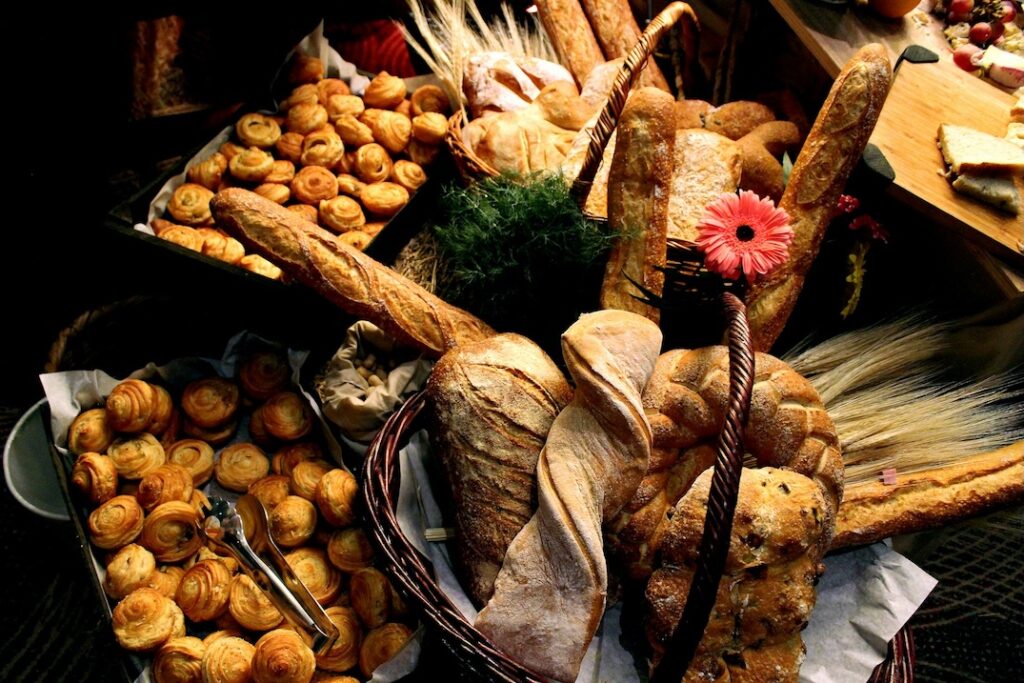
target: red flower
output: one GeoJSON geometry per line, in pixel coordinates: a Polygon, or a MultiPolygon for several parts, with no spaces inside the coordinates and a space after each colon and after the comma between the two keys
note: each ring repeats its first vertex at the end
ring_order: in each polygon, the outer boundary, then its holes
{"type": "Polygon", "coordinates": [[[742,190],[738,194],[724,194],[708,206],[705,214],[697,226],[699,233],[697,240],[698,247],[705,253],[705,266],[729,279],[737,279],[742,271],[749,283],[766,274],[786,261],[788,257],[788,247],[794,235],[785,210],[778,209],[770,199],[763,199],[753,192],[742,190]]]}
{"type": "Polygon", "coordinates": [[[851,221],[848,227],[852,230],[856,230],[867,229],[873,239],[887,243],[889,237],[888,233],[878,221],[866,214],[862,214],[851,221]]]}
{"type": "Polygon", "coordinates": [[[837,208],[842,213],[851,213],[859,208],[860,202],[856,197],[846,194],[841,194],[837,202],[837,208]]]}

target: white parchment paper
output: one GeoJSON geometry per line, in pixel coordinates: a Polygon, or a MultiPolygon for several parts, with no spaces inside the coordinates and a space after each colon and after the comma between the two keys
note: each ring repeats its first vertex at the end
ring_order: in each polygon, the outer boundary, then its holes
{"type": "MultiPolygon", "coordinates": [[[[929,575],[885,544],[879,544],[826,557],[826,571],[818,586],[817,601],[810,623],[803,635],[807,648],[807,655],[799,675],[802,683],[865,683],[873,670],[886,656],[888,642],[919,607],[937,582],[929,575]]],[[[400,452],[400,488],[397,506],[398,520],[403,532],[413,545],[432,561],[438,585],[471,623],[478,613],[456,578],[447,544],[426,541],[425,529],[446,527],[428,473],[434,468],[426,432],[420,431],[412,436],[408,446],[400,452]]],[[[577,683],[641,683],[646,681],[646,664],[623,644],[643,639],[623,632],[621,604],[612,604],[608,608],[583,661],[577,683]]]]}
{"type": "MultiPolygon", "coordinates": [[[[51,410],[51,425],[56,447],[63,457],[69,471],[75,458],[66,448],[67,433],[73,419],[84,410],[101,404],[103,399],[121,380],[98,370],[43,374],[40,378],[51,410]]],[[[191,381],[216,374],[223,377],[235,377],[238,360],[255,348],[283,349],[280,345],[244,331],[230,339],[220,359],[194,358],[179,359],[162,366],[150,364],[131,374],[130,378],[157,380],[176,395],[191,381]]],[[[301,369],[308,355],[307,351],[286,349],[292,373],[292,389],[302,393],[316,417],[327,451],[338,466],[349,469],[344,460],[341,447],[328,428],[317,403],[299,382],[301,369]]],[[[422,633],[421,627],[410,642],[394,659],[378,668],[371,683],[391,683],[412,672],[418,663],[422,633]]],[[[148,658],[130,656],[138,675],[135,683],[151,683],[153,679],[148,658]]],[[[215,495],[233,501],[239,494],[223,489],[212,479],[201,488],[207,496],[215,495]]],[[[240,422],[237,432],[230,443],[249,441],[247,414],[240,422]]],[[[105,569],[94,549],[91,556],[94,567],[101,580],[105,579],[105,569]]],[[[225,444],[216,449],[215,460],[222,450],[230,444],[225,444]]]]}

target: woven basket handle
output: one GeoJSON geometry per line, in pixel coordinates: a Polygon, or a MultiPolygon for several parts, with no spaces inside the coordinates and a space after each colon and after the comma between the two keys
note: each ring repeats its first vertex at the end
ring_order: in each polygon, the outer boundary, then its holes
{"type": "Polygon", "coordinates": [[[571,193],[580,205],[584,205],[594,177],[601,161],[604,149],[616,125],[630,90],[664,33],[684,16],[691,21],[695,29],[699,26],[697,16],[688,4],[681,2],[672,2],[651,21],[627,56],[612,86],[607,100],[596,123],[588,132],[590,140],[578,177],[572,182],[571,193]]]}
{"type": "Polygon", "coordinates": [[[730,380],[729,401],[724,425],[719,438],[704,527],[699,549],[697,565],[681,618],[672,635],[664,656],[651,676],[650,683],[678,683],[683,677],[704,634],[723,573],[729,545],[743,462],[743,432],[747,419],[754,380],[754,353],[744,304],[734,295],[726,291],[722,296],[729,322],[729,366],[730,380]]]}

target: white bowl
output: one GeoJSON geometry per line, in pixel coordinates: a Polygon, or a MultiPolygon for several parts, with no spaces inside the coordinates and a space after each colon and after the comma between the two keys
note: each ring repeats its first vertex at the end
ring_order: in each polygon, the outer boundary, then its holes
{"type": "Polygon", "coordinates": [[[18,502],[33,513],[50,519],[63,520],[70,519],[50,452],[50,445],[45,424],[43,407],[47,402],[44,398],[34,405],[18,420],[6,442],[3,455],[4,476],[9,489],[18,502]]]}

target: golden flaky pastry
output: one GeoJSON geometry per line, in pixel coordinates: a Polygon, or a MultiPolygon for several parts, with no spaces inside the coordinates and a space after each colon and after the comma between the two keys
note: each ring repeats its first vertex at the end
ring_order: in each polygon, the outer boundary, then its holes
{"type": "Polygon", "coordinates": [[[373,551],[368,539],[361,529],[353,527],[336,531],[331,536],[327,545],[328,559],[336,567],[346,573],[353,573],[370,566],[373,560],[373,551]]]}
{"type": "Polygon", "coordinates": [[[117,439],[107,448],[107,454],[113,461],[120,477],[125,479],[134,480],[140,479],[164,463],[166,459],[164,449],[160,443],[152,434],[143,433],[133,436],[125,436],[117,439]]]}
{"type": "Polygon", "coordinates": [[[378,182],[366,186],[360,194],[360,200],[367,210],[376,215],[387,217],[392,216],[409,202],[409,192],[399,184],[390,182],[378,182]]]}
{"type": "Polygon", "coordinates": [[[215,151],[212,155],[194,164],[188,168],[186,175],[188,182],[200,185],[212,191],[216,191],[221,182],[228,167],[228,159],[222,154],[215,151]]]}
{"type": "Polygon", "coordinates": [[[187,570],[181,580],[177,590],[175,600],[189,619],[198,622],[216,619],[227,610],[232,575],[226,565],[218,560],[203,560],[187,570]]]}
{"type": "Polygon", "coordinates": [[[319,548],[298,548],[284,556],[297,577],[306,587],[315,600],[322,605],[330,605],[336,600],[341,591],[342,576],[329,562],[325,552],[319,548]]]}
{"type": "Polygon", "coordinates": [[[255,649],[253,645],[239,637],[231,636],[225,636],[208,643],[201,664],[203,683],[252,683],[252,662],[255,649]]]}
{"type": "Polygon", "coordinates": [[[194,423],[190,418],[187,417],[183,420],[182,427],[183,432],[188,436],[206,441],[214,446],[219,446],[227,442],[233,437],[238,426],[238,422],[237,418],[230,420],[222,425],[211,428],[204,428],[194,423]]]}
{"type": "Polygon", "coordinates": [[[291,472],[290,483],[292,493],[310,501],[314,501],[317,487],[321,479],[333,467],[324,460],[306,460],[295,465],[291,472]]]}
{"type": "Polygon", "coordinates": [[[152,670],[155,683],[198,683],[202,682],[201,662],[206,649],[203,641],[196,637],[187,636],[170,639],[160,647],[155,654],[152,666],[152,670]]]}
{"type": "Polygon", "coordinates": [[[415,117],[412,121],[412,135],[416,140],[429,145],[438,145],[442,143],[447,131],[447,120],[445,116],[441,114],[428,112],[415,117]]]}
{"type": "Polygon", "coordinates": [[[299,202],[316,206],[320,201],[333,198],[338,195],[338,188],[336,178],[330,170],[319,166],[308,166],[299,170],[291,183],[292,196],[299,202]]]}
{"type": "Polygon", "coordinates": [[[135,433],[143,431],[152,420],[153,414],[157,407],[157,396],[152,385],[142,380],[131,379],[120,382],[107,397],[106,404],[107,421],[111,429],[124,433],[135,433]]]}
{"type": "Polygon", "coordinates": [[[122,648],[134,652],[146,652],[156,649],[172,638],[185,636],[184,617],[181,610],[174,602],[157,591],[149,588],[139,588],[128,595],[115,606],[112,613],[112,621],[115,637],[122,648]]]}
{"type": "Polygon", "coordinates": [[[392,154],[398,154],[406,148],[411,138],[412,132],[412,124],[409,118],[395,112],[385,111],[380,114],[372,127],[373,137],[376,142],[380,144],[392,154]]]}
{"type": "Polygon", "coordinates": [[[338,637],[328,651],[315,657],[318,668],[332,672],[343,672],[352,669],[358,662],[359,649],[362,638],[362,631],[355,612],[351,608],[336,606],[325,609],[328,617],[338,630],[338,637]]]}
{"type": "Polygon", "coordinates": [[[275,474],[290,476],[292,471],[297,464],[306,460],[323,459],[322,449],[315,442],[297,442],[283,447],[275,454],[272,460],[272,468],[275,474]]]}
{"type": "Polygon", "coordinates": [[[118,479],[116,466],[111,458],[97,453],[82,453],[76,460],[72,469],[71,482],[91,504],[98,505],[114,497],[117,493],[118,479]]]}
{"type": "Polygon", "coordinates": [[[146,511],[150,511],[162,504],[173,501],[190,502],[193,491],[193,478],[191,472],[181,465],[172,463],[165,463],[147,474],[140,482],[136,497],[139,503],[146,511]]]}
{"type": "Polygon", "coordinates": [[[323,78],[325,73],[325,65],[321,59],[301,54],[296,54],[289,68],[288,77],[289,82],[293,84],[302,84],[307,83],[314,84],[323,78]]]}
{"type": "Polygon", "coordinates": [[[244,493],[250,485],[267,475],[270,470],[270,460],[259,447],[252,443],[243,443],[230,445],[222,451],[215,466],[215,477],[220,485],[229,490],[244,493]]]}
{"type": "Polygon", "coordinates": [[[369,84],[363,94],[363,99],[368,107],[391,109],[400,104],[405,98],[407,90],[403,79],[391,75],[382,70],[369,84]]]}
{"type": "Polygon", "coordinates": [[[103,583],[103,589],[110,598],[119,600],[138,588],[147,587],[150,578],[156,570],[156,561],[152,553],[138,544],[133,543],[125,546],[116,552],[107,564],[105,577],[103,583]]]}
{"type": "Polygon", "coordinates": [[[308,204],[292,204],[287,207],[289,210],[297,214],[305,220],[310,222],[316,224],[318,220],[318,211],[316,207],[308,204]]]}
{"type": "Polygon", "coordinates": [[[273,147],[281,135],[281,129],[276,120],[263,114],[255,113],[249,113],[240,118],[235,127],[236,134],[243,145],[259,147],[265,149],[273,147]]]}
{"type": "Polygon", "coordinates": [[[365,224],[366,220],[362,208],[357,201],[347,196],[342,195],[328,200],[320,201],[318,217],[321,224],[337,233],[345,232],[356,229],[365,224]]]}
{"type": "Polygon", "coordinates": [[[314,498],[323,518],[330,524],[340,527],[348,526],[354,522],[356,517],[355,509],[358,492],[358,485],[353,475],[344,469],[332,469],[322,476],[316,487],[314,498]]]}
{"type": "Polygon", "coordinates": [[[281,546],[288,548],[296,547],[303,544],[312,536],[316,526],[317,517],[315,506],[310,501],[298,496],[290,495],[278,504],[270,514],[270,529],[273,539],[281,546]]]}
{"type": "Polygon", "coordinates": [[[306,166],[321,166],[327,168],[334,168],[341,159],[345,151],[345,146],[342,139],[336,131],[330,128],[326,128],[309,133],[303,140],[303,150],[300,159],[301,163],[306,166]]]}
{"type": "Polygon", "coordinates": [[[340,173],[337,177],[339,192],[345,195],[358,198],[361,191],[365,184],[353,175],[346,173],[340,173]]]}
{"type": "Polygon", "coordinates": [[[355,572],[351,577],[349,592],[349,597],[352,607],[363,624],[368,628],[376,628],[386,623],[389,617],[389,608],[391,601],[391,586],[386,577],[378,570],[372,567],[368,567],[355,572]]]}
{"type": "Polygon", "coordinates": [[[304,398],[293,392],[281,392],[268,399],[262,408],[263,420],[267,431],[273,436],[284,441],[294,441],[308,434],[312,427],[312,412],[304,398]]]}
{"type": "Polygon", "coordinates": [[[69,450],[76,455],[88,452],[103,453],[112,442],[115,436],[114,431],[109,421],[107,410],[103,408],[94,408],[83,412],[75,418],[69,429],[67,440],[69,450]]]}
{"type": "Polygon", "coordinates": [[[175,189],[167,206],[167,210],[174,219],[183,224],[191,226],[206,224],[212,220],[212,215],[210,209],[210,201],[214,195],[212,191],[202,185],[191,183],[184,183],[175,189]]]}
{"type": "Polygon", "coordinates": [[[169,598],[174,598],[185,571],[182,567],[174,565],[161,565],[149,576],[145,585],[158,591],[169,598]]]}
{"type": "Polygon", "coordinates": [[[229,602],[228,608],[230,613],[239,624],[247,629],[255,631],[267,631],[280,624],[283,618],[281,613],[273,604],[262,590],[247,575],[236,575],[231,582],[229,602]]]}
{"type": "Polygon", "coordinates": [[[287,116],[287,126],[289,131],[305,135],[323,126],[328,123],[328,110],[318,103],[300,103],[288,109],[287,116]]]}
{"type": "Polygon", "coordinates": [[[158,561],[168,563],[178,562],[196,554],[203,542],[198,530],[198,515],[194,507],[189,502],[173,501],[156,506],[147,516],[138,542],[151,551],[158,561]]]}
{"type": "Polygon", "coordinates": [[[335,128],[345,145],[350,148],[354,149],[366,144],[370,144],[374,141],[372,129],[360,121],[354,114],[341,114],[334,122],[335,128]]]}
{"type": "Polygon", "coordinates": [[[313,653],[303,640],[293,630],[279,629],[264,634],[256,643],[252,663],[253,683],[309,683],[315,671],[316,663],[313,653]]]}
{"type": "Polygon", "coordinates": [[[437,113],[445,115],[450,111],[450,107],[448,99],[444,92],[439,86],[428,84],[420,87],[415,90],[410,97],[411,107],[411,113],[414,118],[425,113],[437,113]]]}
{"type": "Polygon", "coordinates": [[[427,177],[422,167],[412,161],[404,160],[399,160],[394,163],[391,177],[391,181],[401,186],[409,193],[413,193],[426,182],[427,177]]]}
{"type": "Polygon", "coordinates": [[[285,159],[279,159],[274,161],[271,172],[263,181],[270,183],[290,184],[296,173],[295,162],[285,159]]]}
{"type": "Polygon", "coordinates": [[[240,396],[238,386],[229,380],[217,377],[211,377],[194,381],[188,384],[182,393],[181,402],[182,409],[195,425],[206,428],[212,428],[223,424],[234,418],[240,403],[240,396]]]}
{"type": "Polygon", "coordinates": [[[271,262],[257,254],[248,254],[239,260],[238,265],[244,269],[267,278],[274,280],[281,280],[283,276],[283,271],[271,262]]]}
{"type": "Polygon", "coordinates": [[[213,473],[214,467],[214,450],[207,442],[197,439],[183,439],[172,444],[166,451],[167,462],[181,466],[188,470],[191,475],[194,486],[200,486],[209,480],[213,473]]]}
{"type": "Polygon", "coordinates": [[[247,356],[243,361],[238,372],[239,384],[246,395],[257,400],[264,400],[285,389],[288,385],[292,373],[286,357],[281,352],[269,351],[258,351],[247,356]]]}
{"type": "Polygon", "coordinates": [[[269,513],[281,502],[290,495],[290,480],[288,476],[276,474],[264,477],[249,486],[247,493],[257,498],[263,505],[269,513]]]}
{"type": "Polygon", "coordinates": [[[343,80],[336,78],[325,78],[316,83],[316,88],[319,104],[326,106],[332,96],[341,95],[343,96],[351,94],[350,88],[343,80]]]}
{"type": "Polygon", "coordinates": [[[358,148],[355,153],[353,173],[361,180],[366,183],[376,183],[386,180],[390,175],[393,163],[386,149],[377,143],[371,143],[358,148]]]}
{"type": "Polygon", "coordinates": [[[212,258],[234,264],[244,255],[244,248],[238,240],[217,229],[201,227],[195,230],[203,237],[202,253],[212,258]]]}
{"type": "Polygon", "coordinates": [[[196,230],[187,226],[171,225],[157,234],[159,238],[196,252],[201,252],[203,244],[203,236],[196,230]]]}
{"type": "Polygon", "coordinates": [[[229,168],[231,175],[240,180],[248,182],[262,182],[273,169],[274,159],[268,152],[253,146],[238,154],[229,161],[229,168]]]}
{"type": "MultiPolygon", "coordinates": [[[[302,149],[303,135],[295,132],[287,132],[280,137],[275,146],[277,152],[281,160],[285,160],[295,164],[300,162],[302,149]]],[[[273,166],[271,172],[273,174],[273,166]]]]}
{"type": "Polygon", "coordinates": [[[411,631],[404,625],[397,623],[388,623],[367,633],[360,647],[359,663],[360,669],[366,677],[371,677],[374,670],[382,664],[389,660],[400,650],[404,647],[412,635],[411,631]]]}
{"type": "Polygon", "coordinates": [[[283,205],[288,202],[291,196],[291,191],[289,185],[278,183],[266,182],[259,185],[253,189],[255,193],[279,204],[283,205]]]}

